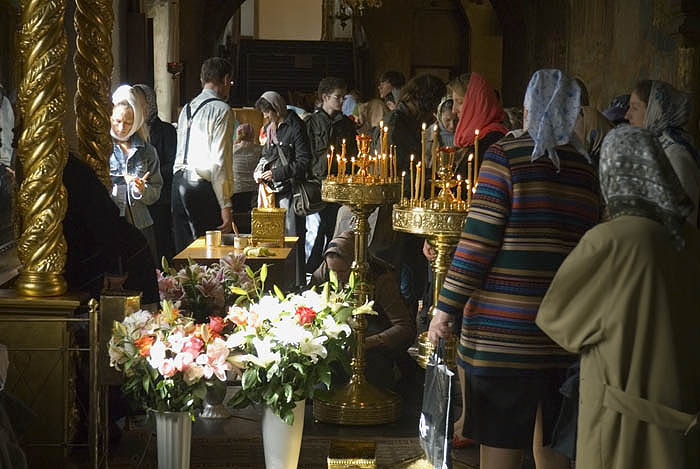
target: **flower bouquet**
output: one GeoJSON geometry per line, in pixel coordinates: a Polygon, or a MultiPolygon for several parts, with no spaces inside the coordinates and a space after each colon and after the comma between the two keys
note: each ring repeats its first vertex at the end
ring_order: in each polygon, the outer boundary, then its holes
{"type": "MultiPolygon", "coordinates": [[[[243,369],[241,390],[229,401],[232,407],[241,407],[251,404],[265,405],[276,415],[289,425],[293,424],[296,402],[313,397],[318,385],[323,384],[328,390],[331,380],[331,364],[336,361],[347,362],[346,345],[351,332],[348,322],[355,311],[351,301],[353,282],[343,289],[339,288],[337,279],[333,273],[330,281],[322,286],[322,291],[309,290],[299,294],[285,295],[275,286],[275,294],[266,294],[246,308],[236,305],[230,307],[225,322],[234,324],[235,328],[225,341],[232,352],[230,359],[236,366],[243,369]]],[[[371,311],[372,301],[360,308],[371,311]]]]}
{"type": "Polygon", "coordinates": [[[132,313],[121,322],[115,321],[109,347],[110,365],[123,373],[124,379],[123,390],[139,407],[160,412],[187,412],[191,414],[200,407],[206,391],[206,380],[215,377],[222,382],[226,380],[226,371],[234,369],[223,332],[225,324],[221,317],[212,317],[209,323],[196,324],[192,318],[184,316],[168,301],[163,301],[161,313],[156,314],[143,310],[132,313]]]}
{"type": "Polygon", "coordinates": [[[259,272],[255,272],[245,264],[246,257],[241,254],[229,253],[218,262],[208,266],[199,264],[189,261],[187,266],[177,271],[168,265],[167,261],[163,259],[163,270],[158,272],[158,283],[161,300],[168,300],[189,314],[198,322],[205,322],[210,315],[223,316],[227,307],[233,304],[241,297],[245,300],[254,289],[255,284],[259,277],[259,272]]]}

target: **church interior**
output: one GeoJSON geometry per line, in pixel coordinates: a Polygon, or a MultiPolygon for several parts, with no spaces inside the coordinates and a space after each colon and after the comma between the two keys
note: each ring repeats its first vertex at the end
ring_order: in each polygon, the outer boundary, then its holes
{"type": "Polygon", "coordinates": [[[0,0],[0,468],[423,468],[696,467],[700,465],[698,319],[681,319],[698,308],[700,255],[700,3],[696,0],[0,0]],[[287,338],[273,362],[262,364],[261,346],[283,327],[260,319],[290,304],[302,334],[318,327],[323,353],[287,338]],[[169,440],[156,414],[185,414],[182,440],[169,440]],[[294,419],[302,423],[296,437],[266,434],[269,409],[285,430],[294,419]],[[615,311],[592,325],[571,319],[579,311],[615,311]],[[271,456],[289,437],[299,440],[282,461],[271,456]],[[305,384],[271,386],[296,369],[305,384]],[[282,373],[282,361],[294,352],[301,361],[282,373]],[[606,391],[590,390],[599,366],[606,391]],[[171,347],[154,366],[156,346],[171,347]],[[132,326],[142,312],[153,325],[132,326]],[[185,364],[184,349],[201,343],[185,364]],[[173,405],[176,392],[188,397],[173,405]],[[584,436],[590,429],[610,434],[584,436]]]}

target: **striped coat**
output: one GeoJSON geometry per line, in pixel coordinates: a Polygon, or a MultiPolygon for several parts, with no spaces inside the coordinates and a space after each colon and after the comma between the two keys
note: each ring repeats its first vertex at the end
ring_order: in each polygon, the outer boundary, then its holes
{"type": "Polygon", "coordinates": [[[546,155],[530,163],[534,141],[526,134],[519,138],[507,137],[489,148],[484,156],[471,209],[439,298],[438,310],[455,316],[463,314],[458,361],[473,374],[506,376],[518,374],[532,374],[540,370],[568,367],[573,357],[553,342],[534,324],[538,308],[558,268],[586,231],[599,220],[599,199],[593,166],[570,146],[557,149],[562,164],[559,173],[546,155]]]}

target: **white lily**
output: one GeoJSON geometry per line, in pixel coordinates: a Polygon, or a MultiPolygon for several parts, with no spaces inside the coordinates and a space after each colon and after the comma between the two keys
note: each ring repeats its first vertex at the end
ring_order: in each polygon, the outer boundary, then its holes
{"type": "Polygon", "coordinates": [[[349,337],[351,333],[350,327],[346,324],[341,324],[337,323],[333,317],[329,315],[323,319],[322,324],[322,329],[325,334],[329,337],[333,339],[337,339],[343,331],[345,333],[345,337],[349,337]]]}
{"type": "Polygon", "coordinates": [[[162,341],[159,336],[155,343],[151,346],[148,361],[151,366],[156,369],[160,368],[166,356],[166,345],[162,341]]]}
{"type": "Polygon", "coordinates": [[[371,315],[375,315],[379,314],[375,311],[373,309],[374,300],[367,302],[353,311],[353,315],[367,314],[371,315]]]}
{"type": "Polygon", "coordinates": [[[298,344],[304,339],[313,337],[310,331],[300,325],[295,317],[288,317],[280,321],[273,326],[270,331],[271,335],[279,342],[286,345],[291,344],[298,344]]]}
{"type": "Polygon", "coordinates": [[[315,338],[308,337],[301,341],[299,345],[301,353],[311,358],[312,362],[315,363],[317,362],[319,357],[324,359],[327,355],[327,350],[323,345],[329,337],[324,336],[320,336],[315,338]]]}

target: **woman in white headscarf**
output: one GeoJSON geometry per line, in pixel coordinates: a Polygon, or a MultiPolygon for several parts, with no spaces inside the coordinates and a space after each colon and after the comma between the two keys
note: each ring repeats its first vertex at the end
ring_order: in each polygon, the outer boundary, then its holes
{"type": "Polygon", "coordinates": [[[125,217],[128,222],[136,226],[145,236],[155,262],[158,265],[156,244],[152,218],[147,207],[159,199],[163,183],[158,156],[154,147],[147,142],[147,136],[144,130],[145,112],[146,107],[141,93],[137,92],[129,85],[122,85],[112,95],[113,107],[111,121],[111,134],[113,141],[113,151],[110,157],[110,174],[112,182],[111,197],[119,208],[121,216],[125,217]]]}
{"type": "Polygon", "coordinates": [[[689,119],[691,111],[691,105],[688,95],[676,89],[668,83],[658,80],[643,80],[636,85],[630,96],[629,108],[625,116],[632,125],[650,130],[659,140],[683,188],[695,206],[694,210],[688,215],[688,221],[697,226],[698,222],[698,207],[700,200],[700,156],[684,129],[689,119]]]}
{"type": "Polygon", "coordinates": [[[700,327],[698,279],[700,275],[700,234],[685,218],[695,208],[684,191],[660,144],[651,132],[630,126],[621,126],[611,131],[603,142],[600,164],[600,187],[607,204],[609,220],[589,230],[560,267],[538,311],[536,324],[562,347],[581,356],[577,451],[576,466],[587,469],[660,468],[700,468],[700,433],[696,427],[700,401],[700,356],[697,352],[697,334],[700,327]]]}
{"type": "Polygon", "coordinates": [[[266,142],[262,150],[262,155],[254,172],[255,182],[266,184],[276,195],[276,200],[281,208],[286,208],[285,230],[288,236],[298,236],[297,253],[297,272],[296,279],[299,286],[305,285],[305,236],[306,230],[305,217],[296,215],[292,207],[293,193],[293,183],[306,180],[310,175],[312,158],[308,135],[304,123],[295,111],[289,112],[284,99],[276,91],[266,91],[256,102],[255,107],[262,112],[269,123],[265,128],[266,142]]]}
{"type": "Polygon", "coordinates": [[[574,131],[580,108],[580,87],[559,70],[539,70],[530,80],[524,103],[524,130],[509,134],[486,150],[478,177],[478,183],[461,237],[442,288],[428,332],[431,341],[449,337],[459,329],[458,362],[465,375],[466,417],[462,434],[480,444],[480,468],[519,469],[524,451],[531,447],[538,468],[569,468],[568,460],[547,447],[561,404],[560,386],[564,380],[566,370],[576,358],[557,346],[534,324],[538,308],[557,269],[585,232],[599,221],[599,206],[594,169],[574,131]]]}

